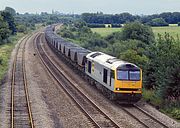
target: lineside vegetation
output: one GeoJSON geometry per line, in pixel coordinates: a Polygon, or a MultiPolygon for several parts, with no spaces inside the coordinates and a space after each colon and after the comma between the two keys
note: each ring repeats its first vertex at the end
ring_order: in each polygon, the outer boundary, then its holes
{"type": "Polygon", "coordinates": [[[8,69],[8,65],[11,54],[12,51],[15,45],[18,41],[18,40],[24,36],[24,34],[22,33],[18,33],[15,35],[10,37],[9,42],[8,42],[5,44],[0,45],[0,81],[3,79],[4,75],[7,71],[8,69]]]}

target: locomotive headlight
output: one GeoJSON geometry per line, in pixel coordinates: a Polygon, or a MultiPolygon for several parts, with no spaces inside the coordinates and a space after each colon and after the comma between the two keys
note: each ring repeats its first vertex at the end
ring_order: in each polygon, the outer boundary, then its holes
{"type": "Polygon", "coordinates": [[[119,89],[121,88],[116,88],[117,91],[121,90],[119,89]]]}

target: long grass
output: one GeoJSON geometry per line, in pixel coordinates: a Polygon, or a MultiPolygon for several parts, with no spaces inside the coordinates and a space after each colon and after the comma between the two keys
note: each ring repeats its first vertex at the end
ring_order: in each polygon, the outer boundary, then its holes
{"type": "Polygon", "coordinates": [[[0,62],[1,60],[0,67],[0,81],[2,80],[4,76],[8,69],[8,65],[11,54],[12,51],[15,45],[18,41],[20,38],[24,36],[25,35],[21,33],[17,33],[17,35],[10,37],[10,42],[6,43],[7,44],[0,45],[0,62]]]}
{"type": "Polygon", "coordinates": [[[179,122],[180,122],[180,103],[171,101],[165,101],[164,103],[162,98],[157,96],[155,93],[156,93],[155,90],[148,90],[143,88],[143,94],[142,92],[143,98],[143,100],[149,103],[160,110],[160,111],[173,118],[179,122]]]}
{"type": "Polygon", "coordinates": [[[92,31],[98,33],[102,36],[104,37],[111,34],[111,33],[120,31],[123,29],[119,28],[91,28],[92,31]]]}
{"type": "Polygon", "coordinates": [[[158,34],[158,33],[162,35],[166,34],[165,33],[165,32],[170,34],[170,36],[174,37],[176,40],[179,36],[180,38],[180,27],[176,26],[169,26],[167,27],[152,27],[153,31],[155,35],[156,38],[158,34]]]}

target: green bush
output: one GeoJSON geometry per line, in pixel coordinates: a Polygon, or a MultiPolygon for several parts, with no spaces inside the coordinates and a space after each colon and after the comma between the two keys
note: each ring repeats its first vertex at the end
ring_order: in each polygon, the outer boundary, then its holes
{"type": "Polygon", "coordinates": [[[169,106],[166,105],[165,107],[161,109],[164,113],[166,113],[170,116],[178,120],[180,120],[180,106],[171,106],[167,105],[169,106]]]}
{"type": "Polygon", "coordinates": [[[140,22],[132,22],[127,24],[123,27],[122,31],[122,35],[124,40],[130,39],[134,39],[139,40],[146,43],[146,44],[150,44],[155,41],[155,38],[151,28],[149,26],[141,24],[140,22]]]}
{"type": "Polygon", "coordinates": [[[79,28],[83,28],[81,27],[87,26],[86,22],[79,20],[74,22],[74,27],[79,28]]]}
{"type": "Polygon", "coordinates": [[[142,90],[143,93],[142,92],[143,97],[143,99],[147,102],[148,102],[157,107],[158,107],[162,106],[163,102],[163,100],[159,97],[156,95],[156,91],[152,89],[146,90],[148,89],[143,89],[143,92],[142,90]]]}
{"type": "Polygon", "coordinates": [[[179,68],[180,62],[180,43],[178,40],[174,40],[167,32],[164,37],[159,36],[159,38],[157,42],[152,45],[153,48],[148,52],[152,53],[150,55],[150,60],[147,67],[146,78],[147,83],[145,84],[145,88],[150,82],[157,90],[159,95],[164,99],[170,98],[173,97],[178,99],[179,96],[180,98],[180,66],[179,68]]]}
{"type": "Polygon", "coordinates": [[[180,108],[173,108],[172,112],[171,113],[173,117],[179,120],[180,120],[180,108]]]}
{"type": "Polygon", "coordinates": [[[71,31],[67,30],[66,30],[62,32],[61,35],[61,36],[65,38],[69,38],[73,39],[74,37],[73,33],[71,31]]]}
{"type": "Polygon", "coordinates": [[[17,28],[17,32],[26,33],[27,31],[27,27],[26,26],[21,24],[22,25],[17,25],[16,28],[17,28]]]}

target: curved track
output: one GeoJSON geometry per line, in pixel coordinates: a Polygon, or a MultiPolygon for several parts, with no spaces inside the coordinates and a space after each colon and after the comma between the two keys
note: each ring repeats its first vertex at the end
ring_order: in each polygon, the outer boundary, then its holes
{"type": "Polygon", "coordinates": [[[26,37],[22,39],[17,48],[17,49],[13,63],[12,75],[11,84],[11,128],[21,128],[19,127],[28,128],[34,128],[33,120],[32,115],[30,104],[28,91],[27,84],[26,74],[25,65],[25,57],[24,55],[25,51],[25,47],[27,40],[28,42],[29,37],[26,37]]]}
{"type": "Polygon", "coordinates": [[[135,119],[141,124],[145,127],[150,128],[168,128],[168,126],[163,123],[155,117],[151,115],[147,112],[138,106],[136,105],[131,105],[129,106],[125,105],[127,106],[120,105],[121,108],[129,115],[135,119]]]}
{"type": "MultiPolygon", "coordinates": [[[[42,34],[38,35],[34,42],[35,42],[35,48],[42,62],[45,66],[49,72],[59,84],[64,90],[74,101],[77,105],[91,122],[89,123],[94,127],[109,127],[118,128],[119,126],[107,115],[90,99],[82,92],[75,86],[79,86],[74,83],[74,82],[70,80],[66,74],[51,60],[45,52],[42,47],[42,42],[41,37],[42,39],[42,34]]],[[[45,43],[44,41],[43,43],[45,43]]]]}

